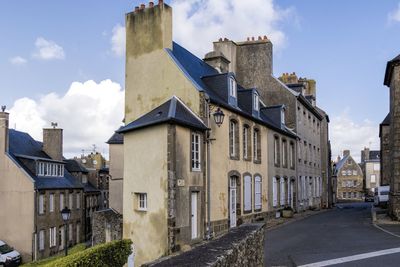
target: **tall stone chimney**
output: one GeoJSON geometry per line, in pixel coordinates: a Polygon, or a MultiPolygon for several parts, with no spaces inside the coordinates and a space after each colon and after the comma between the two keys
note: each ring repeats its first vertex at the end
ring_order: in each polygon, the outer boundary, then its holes
{"type": "Polygon", "coordinates": [[[62,161],[63,159],[63,129],[57,128],[56,129],[56,125],[52,127],[54,128],[47,128],[43,129],[43,151],[51,157],[52,159],[62,161]]]}
{"type": "Polygon", "coordinates": [[[160,103],[154,103],[155,95],[159,96],[168,86],[165,80],[166,74],[171,67],[171,60],[166,50],[171,50],[173,45],[172,38],[172,8],[166,4],[161,0],[157,4],[151,3],[147,8],[143,3],[131,12],[126,14],[125,20],[126,22],[126,79],[125,84],[126,88],[125,93],[125,119],[127,124],[149,111],[159,104],[166,100],[161,97],[160,103]]]}
{"type": "Polygon", "coordinates": [[[343,157],[349,156],[350,154],[350,150],[344,150],[343,153],[343,157]]]}
{"type": "Polygon", "coordinates": [[[8,152],[9,144],[9,131],[8,133],[9,125],[9,113],[6,112],[5,109],[7,107],[3,106],[1,107],[0,116],[0,152],[2,155],[5,151],[6,154],[8,152]]]}
{"type": "Polygon", "coordinates": [[[213,51],[206,54],[204,59],[203,59],[205,62],[213,67],[221,73],[225,73],[229,71],[229,65],[230,61],[226,58],[222,52],[218,51],[219,52],[213,51]]]}

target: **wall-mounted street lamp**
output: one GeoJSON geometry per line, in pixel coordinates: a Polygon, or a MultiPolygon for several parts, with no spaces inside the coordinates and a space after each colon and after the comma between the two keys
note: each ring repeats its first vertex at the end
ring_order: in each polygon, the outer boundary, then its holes
{"type": "Polygon", "coordinates": [[[218,127],[220,127],[222,125],[224,118],[225,115],[222,110],[218,107],[216,111],[213,114],[214,120],[218,127]]]}
{"type": "Polygon", "coordinates": [[[65,252],[65,256],[69,255],[68,254],[67,241],[67,233],[68,235],[67,228],[68,230],[67,224],[70,218],[71,212],[71,210],[67,207],[66,207],[61,211],[61,215],[63,220],[65,224],[65,228],[64,232],[65,234],[64,238],[65,252]]]}

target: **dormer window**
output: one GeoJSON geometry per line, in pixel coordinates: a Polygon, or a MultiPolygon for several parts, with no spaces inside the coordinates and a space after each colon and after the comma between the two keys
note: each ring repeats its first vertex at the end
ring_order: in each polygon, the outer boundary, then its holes
{"type": "Polygon", "coordinates": [[[281,110],[281,124],[285,124],[285,110],[283,107],[281,110]]]}
{"type": "Polygon", "coordinates": [[[232,77],[230,77],[229,80],[229,91],[230,97],[237,98],[237,85],[236,80],[232,77]]]}
{"type": "Polygon", "coordinates": [[[63,177],[64,175],[64,165],[62,164],[46,162],[38,162],[37,165],[37,176],[46,176],[59,177],[63,177]]]}
{"type": "Polygon", "coordinates": [[[259,111],[259,97],[257,93],[254,93],[253,98],[253,108],[255,111],[259,111]]]}

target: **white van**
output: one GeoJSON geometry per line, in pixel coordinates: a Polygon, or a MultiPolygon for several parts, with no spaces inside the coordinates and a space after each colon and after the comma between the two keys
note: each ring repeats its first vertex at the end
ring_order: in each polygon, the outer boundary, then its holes
{"type": "Polygon", "coordinates": [[[21,263],[21,258],[20,254],[7,244],[1,240],[0,241],[0,266],[8,267],[9,266],[19,266],[21,263]]]}
{"type": "Polygon", "coordinates": [[[375,189],[374,204],[376,206],[378,206],[383,205],[388,203],[389,199],[389,190],[390,190],[389,186],[380,186],[375,189]]]}

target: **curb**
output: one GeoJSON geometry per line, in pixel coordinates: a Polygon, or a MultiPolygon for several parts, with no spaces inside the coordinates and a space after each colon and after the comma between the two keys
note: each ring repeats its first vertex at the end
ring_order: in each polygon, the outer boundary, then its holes
{"type": "Polygon", "coordinates": [[[291,223],[305,219],[309,217],[323,213],[330,211],[332,211],[332,209],[320,209],[322,210],[312,212],[304,215],[300,215],[296,217],[294,217],[285,221],[284,222],[273,225],[268,226],[267,224],[266,226],[266,231],[272,230],[291,223]]]}

